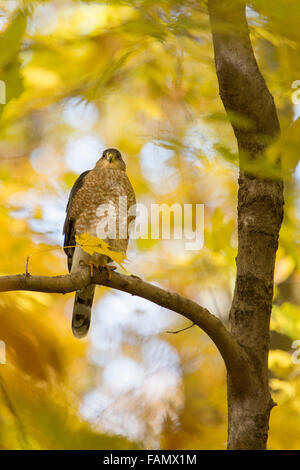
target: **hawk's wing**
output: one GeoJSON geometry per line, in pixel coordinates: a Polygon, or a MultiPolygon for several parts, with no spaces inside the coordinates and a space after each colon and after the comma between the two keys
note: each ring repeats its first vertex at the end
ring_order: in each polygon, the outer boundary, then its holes
{"type": "Polygon", "coordinates": [[[64,241],[64,250],[67,255],[68,261],[68,268],[70,273],[72,265],[72,260],[75,248],[74,247],[76,243],[75,238],[75,219],[71,217],[71,212],[72,204],[74,197],[78,190],[82,187],[84,180],[85,176],[91,171],[87,170],[80,175],[75,182],[70,192],[70,193],[66,209],[66,218],[64,223],[63,232],[65,236],[64,241]],[[67,247],[72,246],[72,249],[67,247]]]}

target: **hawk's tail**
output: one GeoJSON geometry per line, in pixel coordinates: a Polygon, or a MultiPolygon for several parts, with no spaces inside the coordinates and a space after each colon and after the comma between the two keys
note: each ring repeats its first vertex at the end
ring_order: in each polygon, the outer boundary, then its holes
{"type": "Polygon", "coordinates": [[[85,337],[89,329],[91,316],[91,311],[94,295],[95,287],[96,286],[92,284],[77,291],[76,294],[74,304],[72,320],[72,330],[75,337],[80,338],[85,337]]]}

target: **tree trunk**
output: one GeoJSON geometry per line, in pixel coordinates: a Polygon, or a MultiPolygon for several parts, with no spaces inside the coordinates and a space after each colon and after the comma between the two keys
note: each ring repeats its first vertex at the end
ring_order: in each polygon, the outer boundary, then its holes
{"type": "Polygon", "coordinates": [[[231,333],[246,350],[254,367],[256,375],[254,391],[247,391],[246,396],[242,397],[235,393],[235,386],[229,378],[228,385],[229,419],[229,448],[264,449],[267,441],[269,416],[273,403],[269,392],[268,375],[269,329],[273,293],[273,280],[275,257],[278,245],[278,237],[282,219],[283,207],[282,185],[279,181],[264,180],[247,176],[242,171],[239,182],[238,209],[239,247],[237,261],[237,276],[233,302],[230,314],[231,333]]]}
{"type": "Polygon", "coordinates": [[[266,142],[271,141],[279,134],[279,124],[273,99],[259,70],[252,50],[246,18],[244,1],[209,0],[209,11],[211,20],[216,66],[220,90],[220,95],[231,122],[238,143],[240,158],[240,170],[238,200],[238,241],[237,272],[234,296],[230,314],[230,325],[232,334],[248,356],[253,369],[249,387],[241,387],[235,378],[228,374],[228,449],[266,449],[270,411],[274,404],[271,398],[268,381],[269,326],[272,307],[274,267],[279,233],[283,215],[283,182],[279,179],[258,176],[259,164],[264,157],[266,142]],[[246,118],[250,125],[239,127],[236,116],[246,118]]]}

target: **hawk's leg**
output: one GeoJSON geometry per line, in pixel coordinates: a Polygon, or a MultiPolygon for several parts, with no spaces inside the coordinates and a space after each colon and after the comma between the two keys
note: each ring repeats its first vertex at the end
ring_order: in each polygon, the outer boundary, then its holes
{"type": "Polygon", "coordinates": [[[110,282],[111,278],[111,270],[115,269],[115,267],[111,267],[107,264],[108,258],[105,256],[101,256],[99,260],[99,268],[100,270],[105,269],[107,272],[108,279],[110,282]]]}
{"type": "Polygon", "coordinates": [[[93,277],[94,271],[94,264],[92,258],[91,258],[89,262],[90,273],[91,277],[93,277]]]}
{"type": "Polygon", "coordinates": [[[117,268],[113,266],[108,266],[108,260],[109,262],[108,256],[95,253],[91,256],[82,250],[78,245],[75,250],[75,253],[73,257],[72,269],[71,270],[72,272],[76,272],[84,266],[89,267],[91,279],[98,268],[100,270],[105,269],[107,272],[108,280],[111,280],[111,271],[117,268]]]}

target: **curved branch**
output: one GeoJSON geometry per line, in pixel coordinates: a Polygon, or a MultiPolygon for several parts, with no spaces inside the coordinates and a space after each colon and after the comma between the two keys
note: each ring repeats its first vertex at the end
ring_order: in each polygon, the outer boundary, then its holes
{"type": "Polygon", "coordinates": [[[51,293],[60,293],[64,294],[78,290],[91,283],[109,287],[141,297],[153,302],[162,307],[169,309],[186,317],[206,332],[218,348],[224,360],[228,372],[232,377],[236,377],[241,385],[249,382],[249,375],[250,373],[248,356],[219,319],[195,302],[176,293],[170,292],[157,286],[145,281],[138,277],[133,275],[129,276],[116,272],[111,272],[111,279],[108,280],[106,271],[94,273],[93,279],[90,276],[89,270],[83,267],[80,273],[50,277],[46,276],[32,276],[28,274],[23,274],[0,277],[0,292],[19,290],[35,291],[51,293]]]}

